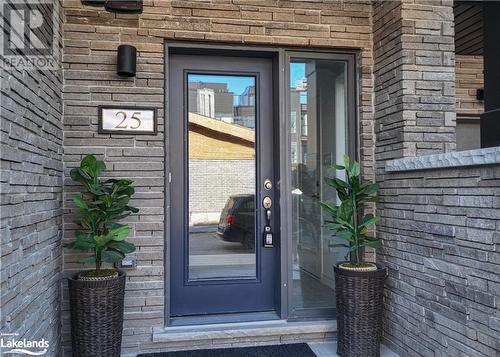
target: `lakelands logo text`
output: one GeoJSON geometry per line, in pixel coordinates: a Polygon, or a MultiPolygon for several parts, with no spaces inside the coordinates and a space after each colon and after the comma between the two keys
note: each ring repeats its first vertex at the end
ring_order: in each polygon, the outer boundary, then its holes
{"type": "Polygon", "coordinates": [[[35,356],[42,356],[46,354],[48,350],[49,346],[49,342],[43,338],[39,340],[17,339],[18,334],[2,334],[0,338],[0,346],[2,355],[13,354],[35,356]]]}

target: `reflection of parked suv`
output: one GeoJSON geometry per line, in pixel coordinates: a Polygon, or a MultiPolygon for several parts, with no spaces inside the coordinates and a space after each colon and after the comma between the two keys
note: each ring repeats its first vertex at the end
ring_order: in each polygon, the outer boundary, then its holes
{"type": "Polygon", "coordinates": [[[233,242],[241,242],[246,248],[253,249],[255,246],[255,196],[252,194],[243,194],[241,195],[234,195],[229,197],[221,214],[217,233],[224,241],[233,242]]]}

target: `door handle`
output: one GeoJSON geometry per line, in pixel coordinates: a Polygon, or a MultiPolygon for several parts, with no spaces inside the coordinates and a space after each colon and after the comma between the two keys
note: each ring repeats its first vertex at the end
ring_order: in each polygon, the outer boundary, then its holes
{"type": "Polygon", "coordinates": [[[266,223],[264,227],[263,238],[263,243],[264,247],[266,247],[270,248],[274,246],[273,238],[273,234],[271,226],[271,217],[272,213],[271,208],[272,204],[272,200],[269,196],[265,196],[262,202],[262,204],[265,209],[265,213],[266,223]]]}
{"type": "Polygon", "coordinates": [[[265,209],[270,209],[272,205],[272,201],[271,197],[267,196],[265,196],[262,201],[262,204],[265,209]]]}

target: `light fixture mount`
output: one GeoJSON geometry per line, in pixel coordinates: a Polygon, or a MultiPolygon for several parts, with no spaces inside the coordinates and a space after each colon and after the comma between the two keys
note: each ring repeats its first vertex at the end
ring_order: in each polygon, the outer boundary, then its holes
{"type": "Polygon", "coordinates": [[[82,4],[86,5],[99,6],[103,6],[105,4],[106,0],[82,0],[82,4]]]}
{"type": "Polygon", "coordinates": [[[105,5],[105,9],[110,12],[129,13],[143,13],[143,0],[106,0],[105,5]]]}

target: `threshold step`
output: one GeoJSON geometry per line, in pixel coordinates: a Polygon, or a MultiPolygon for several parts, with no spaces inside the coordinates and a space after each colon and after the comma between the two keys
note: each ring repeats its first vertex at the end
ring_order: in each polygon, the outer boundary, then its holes
{"type": "Polygon", "coordinates": [[[161,328],[158,328],[153,331],[153,342],[162,343],[189,341],[217,340],[224,339],[254,338],[263,337],[268,338],[272,336],[279,338],[291,335],[303,336],[305,340],[310,336],[314,336],[319,339],[323,336],[323,338],[328,338],[337,331],[337,325],[335,320],[291,322],[280,320],[278,321],[268,321],[214,324],[204,325],[177,326],[161,328]]]}

